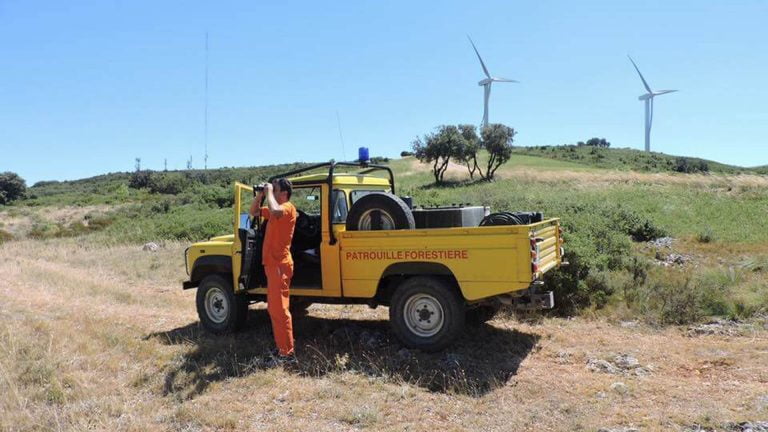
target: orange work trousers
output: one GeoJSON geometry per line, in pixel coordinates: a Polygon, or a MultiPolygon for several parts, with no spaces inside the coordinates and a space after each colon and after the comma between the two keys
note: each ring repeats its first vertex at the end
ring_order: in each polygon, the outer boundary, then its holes
{"type": "Polygon", "coordinates": [[[289,263],[280,263],[264,265],[268,284],[267,298],[268,310],[271,320],[275,342],[281,356],[290,355],[294,353],[294,342],[292,324],[292,317],[289,310],[289,289],[291,280],[293,273],[293,266],[289,263]]]}

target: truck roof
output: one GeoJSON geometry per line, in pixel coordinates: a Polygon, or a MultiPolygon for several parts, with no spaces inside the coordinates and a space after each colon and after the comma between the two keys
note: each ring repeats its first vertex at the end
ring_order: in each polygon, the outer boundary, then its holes
{"type": "MultiPolygon", "coordinates": [[[[389,180],[385,178],[371,175],[347,173],[333,174],[333,184],[336,185],[363,186],[383,186],[390,187],[389,180]]],[[[319,173],[317,174],[312,174],[289,178],[293,184],[323,183],[328,181],[328,173],[319,173]]]]}

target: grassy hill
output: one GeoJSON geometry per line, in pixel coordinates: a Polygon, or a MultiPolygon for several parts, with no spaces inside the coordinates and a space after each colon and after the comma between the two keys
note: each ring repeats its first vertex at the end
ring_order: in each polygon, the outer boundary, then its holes
{"type": "MultiPolygon", "coordinates": [[[[675,172],[681,168],[680,161],[684,159],[690,168],[689,172],[697,172],[704,171],[733,174],[746,173],[758,173],[761,168],[745,168],[693,157],[674,156],[656,152],[649,153],[639,150],[627,148],[603,148],[588,146],[564,145],[557,146],[516,147],[513,152],[518,155],[526,155],[571,162],[582,165],[608,169],[630,170],[644,172],[675,172]],[[706,166],[705,170],[699,169],[706,166]]],[[[764,166],[762,172],[766,173],[764,166]]]]}
{"type": "Polygon", "coordinates": [[[263,305],[252,306],[244,333],[216,337],[201,331],[195,311],[195,292],[179,288],[186,276],[182,256],[189,242],[232,231],[231,181],[256,182],[295,165],[161,173],[144,177],[122,172],[70,182],[47,182],[30,188],[30,198],[0,209],[0,395],[0,430],[372,430],[436,429],[445,430],[665,430],[741,430],[723,424],[764,419],[768,352],[765,317],[768,308],[768,179],[764,176],[719,174],[707,175],[608,169],[574,160],[519,154],[520,149],[492,183],[470,181],[464,166],[451,165],[444,185],[435,185],[429,169],[411,157],[391,161],[399,195],[411,195],[417,204],[429,205],[462,202],[489,205],[495,210],[537,210],[562,219],[569,265],[549,274],[547,286],[556,290],[557,313],[573,317],[505,314],[464,334],[449,350],[431,354],[405,349],[390,334],[385,307],[314,305],[294,322],[299,365],[295,368],[267,368],[261,358],[273,345],[269,319],[263,305]],[[642,368],[603,372],[584,365],[618,364],[630,355],[642,368]],[[155,252],[142,252],[141,242],[154,241],[162,246],[155,252]],[[645,241],[661,236],[675,238],[656,246],[645,241]],[[713,317],[739,319],[699,325],[713,317]]]}
{"type": "MultiPolygon", "coordinates": [[[[672,157],[629,150],[567,147],[555,148],[517,149],[511,161],[499,170],[497,182],[471,182],[464,167],[452,164],[445,185],[435,185],[428,167],[411,158],[393,160],[390,164],[396,174],[397,194],[412,196],[416,204],[427,205],[467,202],[491,206],[493,210],[535,210],[561,219],[567,233],[569,259],[573,264],[552,275],[550,284],[558,293],[561,312],[573,313],[586,307],[603,308],[611,304],[624,302],[629,314],[642,315],[659,322],[692,321],[711,315],[748,316],[765,309],[768,304],[768,288],[755,288],[766,281],[762,271],[752,272],[745,269],[751,265],[762,269],[768,242],[768,178],[760,176],[732,176],[723,172],[742,172],[733,167],[712,163],[718,175],[706,176],[663,172],[672,157]],[[696,271],[684,266],[658,267],[670,253],[698,254],[696,271]],[[680,293],[690,284],[708,288],[697,291],[694,300],[681,295],[653,305],[653,290],[680,293]],[[675,250],[654,251],[643,242],[663,236],[677,238],[675,250]],[[731,270],[724,269],[721,260],[738,269],[739,277],[729,279],[728,289],[714,289],[715,280],[731,270]],[[628,169],[635,163],[649,168],[650,174],[628,169]],[[606,169],[626,161],[624,170],[606,169]],[[669,305],[683,306],[687,315],[669,305]],[[751,253],[757,262],[746,262],[751,253]]],[[[0,210],[0,239],[48,239],[81,237],[100,244],[133,244],[151,241],[195,241],[232,231],[232,181],[254,183],[299,166],[291,164],[275,166],[145,173],[115,173],[76,181],[39,183],[29,189],[30,198],[0,210]]]]}

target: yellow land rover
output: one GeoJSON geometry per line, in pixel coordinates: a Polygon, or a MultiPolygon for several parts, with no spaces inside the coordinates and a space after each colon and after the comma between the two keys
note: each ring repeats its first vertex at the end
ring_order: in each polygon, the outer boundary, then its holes
{"type": "MultiPolygon", "coordinates": [[[[291,307],[296,312],[312,303],[388,305],[392,331],[405,346],[430,351],[441,350],[450,344],[462,331],[467,320],[484,321],[491,319],[503,303],[526,309],[551,308],[554,304],[552,291],[543,291],[542,274],[563,264],[562,232],[557,218],[544,219],[540,213],[491,213],[488,207],[465,205],[426,208],[414,206],[409,197],[397,197],[394,176],[390,167],[368,163],[330,162],[306,167],[269,178],[288,177],[293,183],[292,203],[299,209],[291,250],[295,266],[291,289],[291,307]]],[[[253,187],[238,182],[234,186],[233,233],[193,244],[184,252],[189,280],[183,283],[183,289],[197,288],[196,303],[202,326],[215,334],[239,330],[244,325],[249,304],[266,301],[266,280],[261,262],[261,248],[266,220],[250,220],[247,211],[253,197],[253,187]]]]}

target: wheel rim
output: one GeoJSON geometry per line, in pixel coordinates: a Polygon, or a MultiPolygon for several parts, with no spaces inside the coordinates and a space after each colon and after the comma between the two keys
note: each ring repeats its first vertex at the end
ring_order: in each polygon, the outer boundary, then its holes
{"type": "Polygon", "coordinates": [[[223,323],[227,318],[229,314],[229,306],[227,298],[223,290],[219,287],[210,287],[206,293],[205,300],[205,308],[208,318],[212,321],[217,324],[223,323]]]}
{"type": "Polygon", "coordinates": [[[407,328],[413,333],[422,337],[429,337],[438,333],[443,327],[445,318],[443,309],[439,301],[435,298],[426,294],[417,294],[410,297],[406,302],[404,309],[404,317],[407,328]]]}
{"type": "Polygon", "coordinates": [[[359,219],[358,226],[359,230],[369,230],[373,229],[378,230],[391,230],[395,229],[395,222],[390,214],[380,209],[372,209],[364,212],[359,219]]]}

